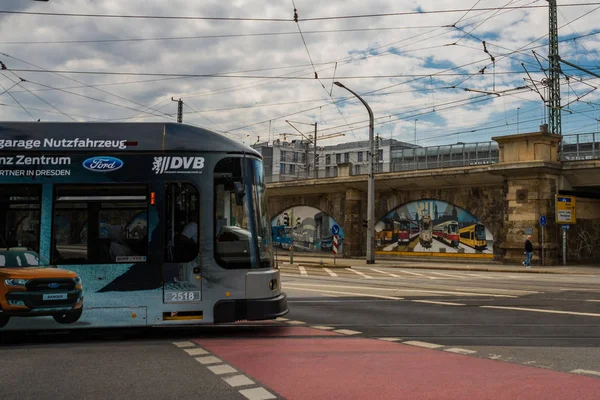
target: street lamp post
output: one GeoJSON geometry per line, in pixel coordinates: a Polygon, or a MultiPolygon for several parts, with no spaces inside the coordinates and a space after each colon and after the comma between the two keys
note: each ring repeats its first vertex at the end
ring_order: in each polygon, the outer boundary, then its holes
{"type": "Polygon", "coordinates": [[[374,253],[374,212],[375,194],[374,167],[374,161],[375,157],[374,150],[374,119],[372,110],[369,106],[358,94],[346,87],[341,83],[336,81],[334,84],[339,87],[346,89],[361,101],[368,111],[370,120],[369,125],[369,134],[370,150],[369,165],[367,207],[367,222],[368,226],[367,233],[367,245],[366,264],[375,264],[374,253]]]}

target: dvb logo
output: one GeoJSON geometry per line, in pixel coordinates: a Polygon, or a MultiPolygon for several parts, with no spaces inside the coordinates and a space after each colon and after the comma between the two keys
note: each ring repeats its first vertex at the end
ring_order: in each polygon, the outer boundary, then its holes
{"type": "Polygon", "coordinates": [[[204,168],[204,157],[181,157],[173,156],[171,157],[154,157],[154,160],[152,169],[156,174],[175,173],[198,174],[202,173],[202,169],[204,168]]]}

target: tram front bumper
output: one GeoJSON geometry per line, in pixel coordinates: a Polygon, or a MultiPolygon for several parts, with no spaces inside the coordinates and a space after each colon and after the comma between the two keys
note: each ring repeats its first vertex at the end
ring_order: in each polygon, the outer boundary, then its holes
{"type": "Polygon", "coordinates": [[[268,320],[277,318],[287,314],[289,310],[287,306],[287,297],[284,292],[274,298],[256,299],[234,300],[222,300],[216,303],[214,307],[214,323],[225,323],[248,320],[248,321],[257,320],[268,320]]]}

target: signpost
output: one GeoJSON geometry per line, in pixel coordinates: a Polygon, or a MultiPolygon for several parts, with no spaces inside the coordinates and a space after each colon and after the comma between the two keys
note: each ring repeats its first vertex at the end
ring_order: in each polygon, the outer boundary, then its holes
{"type": "Polygon", "coordinates": [[[566,265],[567,232],[570,228],[570,224],[576,224],[576,200],[575,196],[563,195],[556,194],[555,197],[556,221],[557,224],[562,224],[563,232],[563,265],[566,265]]]}
{"type": "Polygon", "coordinates": [[[547,223],[547,219],[545,215],[543,215],[540,217],[541,235],[541,263],[543,267],[544,265],[544,233],[545,227],[547,223]]]}
{"type": "Polygon", "coordinates": [[[335,235],[333,237],[333,244],[332,249],[333,247],[334,261],[334,266],[336,261],[336,256],[338,252],[338,237],[339,236],[335,235]]]}

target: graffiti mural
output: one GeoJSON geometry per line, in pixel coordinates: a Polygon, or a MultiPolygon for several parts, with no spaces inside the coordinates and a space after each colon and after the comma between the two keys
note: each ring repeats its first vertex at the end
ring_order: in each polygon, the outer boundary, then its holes
{"type": "Polygon", "coordinates": [[[394,254],[394,253],[403,254],[407,252],[420,253],[451,254],[475,254],[485,257],[493,257],[493,235],[477,218],[465,210],[445,202],[436,200],[419,200],[401,206],[393,210],[376,223],[375,230],[376,250],[383,253],[394,254]]]}
{"type": "Polygon", "coordinates": [[[338,237],[338,254],[341,254],[343,249],[344,232],[339,224],[330,216],[313,207],[303,206],[298,206],[286,210],[275,217],[272,221],[272,241],[274,246],[278,249],[289,250],[293,243],[294,251],[305,252],[333,252],[333,247],[334,235],[338,237]]]}

